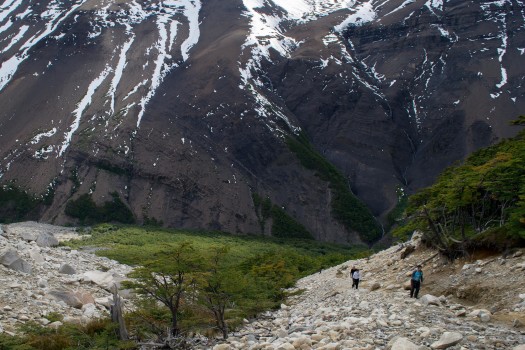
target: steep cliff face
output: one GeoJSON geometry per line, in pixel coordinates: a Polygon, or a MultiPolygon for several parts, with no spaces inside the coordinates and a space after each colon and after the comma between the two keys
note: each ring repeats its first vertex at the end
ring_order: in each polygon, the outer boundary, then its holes
{"type": "Polygon", "coordinates": [[[63,223],[73,220],[63,213],[67,202],[89,192],[97,204],[109,199],[116,191],[138,219],[155,218],[172,227],[218,229],[233,232],[271,233],[272,218],[261,216],[252,195],[267,197],[321,240],[359,243],[357,232],[344,227],[332,214],[333,189],[329,182],[303,166],[287,145],[286,138],[305,134],[317,151],[334,164],[348,180],[352,190],[380,220],[397,203],[396,187],[411,191],[429,183],[442,168],[478,148],[514,133],[506,123],[525,109],[523,55],[525,51],[525,6],[517,1],[450,1],[230,0],[112,1],[96,0],[54,1],[8,1],[0,7],[0,182],[13,183],[37,195],[53,189],[54,202],[42,212],[42,220],[63,223]]]}

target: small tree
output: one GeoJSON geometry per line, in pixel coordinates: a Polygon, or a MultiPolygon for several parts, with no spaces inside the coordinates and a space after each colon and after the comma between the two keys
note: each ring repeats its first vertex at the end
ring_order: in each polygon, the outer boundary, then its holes
{"type": "Polygon", "coordinates": [[[212,248],[211,253],[206,263],[205,272],[203,273],[201,282],[200,299],[207,309],[211,311],[213,315],[217,329],[221,332],[224,339],[227,339],[229,329],[226,317],[226,313],[228,306],[232,306],[235,300],[240,297],[242,289],[244,288],[245,283],[238,270],[226,267],[226,259],[229,247],[224,246],[212,248]]]}
{"type": "Polygon", "coordinates": [[[182,299],[184,294],[192,283],[197,264],[193,252],[193,245],[189,242],[183,242],[157,255],[154,259],[143,266],[137,269],[129,276],[136,280],[129,285],[136,289],[141,294],[154,299],[166,306],[169,310],[171,314],[171,335],[176,336],[180,333],[179,324],[179,312],[182,299]]]}

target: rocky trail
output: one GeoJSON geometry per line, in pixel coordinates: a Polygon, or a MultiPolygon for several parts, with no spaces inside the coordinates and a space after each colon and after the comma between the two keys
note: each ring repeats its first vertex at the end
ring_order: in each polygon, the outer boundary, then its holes
{"type": "Polygon", "coordinates": [[[351,261],[299,280],[295,291],[302,292],[292,298],[277,311],[268,313],[257,319],[246,323],[244,328],[232,334],[227,343],[214,346],[213,350],[244,349],[275,349],[279,350],[310,349],[337,350],[346,349],[364,350],[381,349],[405,350],[442,349],[502,349],[525,350],[525,344],[525,258],[519,249],[507,258],[493,256],[468,263],[459,260],[452,264],[443,260],[434,252],[420,246],[420,240],[416,237],[408,244],[394,246],[367,259],[351,261]],[[419,263],[423,264],[425,279],[418,299],[409,298],[409,277],[412,270],[419,263]],[[358,290],[351,288],[350,270],[354,265],[363,271],[363,278],[358,290]]]}
{"type": "MultiPolygon", "coordinates": [[[[268,349],[281,350],[304,349],[420,350],[427,349],[502,349],[525,350],[525,257],[523,250],[515,249],[504,256],[487,254],[450,262],[443,259],[433,251],[423,247],[416,235],[410,242],[392,247],[365,259],[350,261],[299,280],[290,297],[279,310],[267,312],[252,320],[245,320],[243,327],[230,334],[227,341],[207,339],[193,348],[220,350],[245,349],[268,349]],[[422,264],[425,277],[418,299],[409,298],[408,287],[410,273],[416,264],[422,264]],[[350,270],[354,265],[362,271],[362,278],[358,290],[351,288],[350,270]]],[[[73,229],[30,222],[0,226],[0,331],[13,335],[20,324],[31,321],[50,327],[57,327],[62,322],[53,320],[50,315],[61,314],[64,321],[81,322],[107,315],[112,296],[110,287],[124,278],[132,268],[85,251],[79,251],[58,245],[60,241],[80,237],[73,229]]],[[[127,298],[127,291],[122,291],[122,297],[127,298]]]]}

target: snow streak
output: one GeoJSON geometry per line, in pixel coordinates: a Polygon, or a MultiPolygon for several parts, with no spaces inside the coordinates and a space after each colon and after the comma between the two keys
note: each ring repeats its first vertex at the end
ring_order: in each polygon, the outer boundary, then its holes
{"type": "Polygon", "coordinates": [[[111,70],[107,67],[89,86],[86,94],[78,104],[76,109],[73,113],[75,118],[69,130],[65,135],[65,138],[59,151],[58,156],[62,156],[62,155],[68,147],[73,135],[78,128],[79,127],[81,118],[84,111],[91,103],[93,95],[109,74],[111,70]]]}

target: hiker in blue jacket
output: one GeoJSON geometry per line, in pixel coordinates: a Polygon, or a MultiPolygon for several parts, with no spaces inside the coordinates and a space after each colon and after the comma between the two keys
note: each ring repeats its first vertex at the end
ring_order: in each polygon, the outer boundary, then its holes
{"type": "Polygon", "coordinates": [[[422,266],[418,265],[416,270],[413,271],[411,278],[411,286],[410,295],[411,299],[413,297],[418,298],[418,294],[420,289],[421,284],[423,281],[423,275],[422,266]]]}

